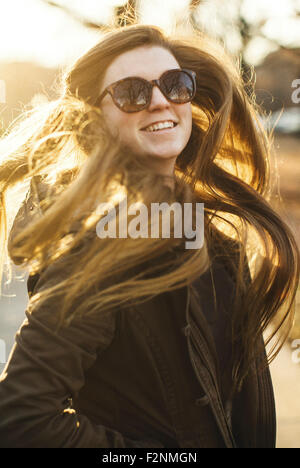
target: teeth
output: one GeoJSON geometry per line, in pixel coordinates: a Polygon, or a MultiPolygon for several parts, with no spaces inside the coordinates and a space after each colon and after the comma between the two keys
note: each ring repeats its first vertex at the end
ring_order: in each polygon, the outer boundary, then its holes
{"type": "Polygon", "coordinates": [[[171,121],[168,121],[164,122],[159,122],[159,123],[148,126],[145,130],[149,132],[151,132],[167,128],[173,128],[175,125],[175,123],[171,121]]]}

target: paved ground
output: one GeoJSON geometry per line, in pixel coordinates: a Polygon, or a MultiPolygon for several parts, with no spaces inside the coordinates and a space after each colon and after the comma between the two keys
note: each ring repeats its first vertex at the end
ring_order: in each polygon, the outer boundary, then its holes
{"type": "MultiPolygon", "coordinates": [[[[24,313],[27,304],[28,298],[26,286],[26,281],[21,282],[21,280],[14,280],[9,288],[5,287],[2,282],[2,297],[0,297],[0,336],[2,347],[1,345],[0,362],[0,372],[4,368],[3,359],[3,341],[5,344],[6,359],[13,345],[15,332],[16,332],[25,317],[24,313]],[[16,297],[4,297],[10,295],[16,297]]],[[[17,274],[21,277],[21,272],[17,274]]]]}
{"type": "MultiPolygon", "coordinates": [[[[300,363],[297,364],[292,361],[292,352],[296,351],[288,344],[281,352],[271,366],[271,371],[273,380],[277,409],[277,419],[278,427],[277,448],[300,448],[300,363]]],[[[6,294],[14,294],[18,297],[7,298],[5,297],[0,299],[0,337],[6,344],[6,354],[8,355],[13,344],[14,340],[14,334],[23,320],[27,301],[26,282],[14,281],[11,286],[10,290],[6,290],[6,294]]],[[[0,373],[5,365],[0,363],[0,373]]],[[[1,360],[1,351],[0,353],[0,362],[1,360]]]]}
{"type": "Polygon", "coordinates": [[[293,362],[292,355],[296,350],[290,346],[285,346],[271,365],[271,371],[275,395],[277,411],[277,448],[300,448],[300,363],[293,362]]]}

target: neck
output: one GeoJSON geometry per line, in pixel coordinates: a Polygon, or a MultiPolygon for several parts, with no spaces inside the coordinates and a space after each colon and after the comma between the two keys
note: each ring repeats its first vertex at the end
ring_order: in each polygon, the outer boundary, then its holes
{"type": "Polygon", "coordinates": [[[165,185],[169,187],[174,191],[175,187],[175,182],[174,175],[170,176],[166,176],[168,175],[164,176],[164,181],[165,185]]]}

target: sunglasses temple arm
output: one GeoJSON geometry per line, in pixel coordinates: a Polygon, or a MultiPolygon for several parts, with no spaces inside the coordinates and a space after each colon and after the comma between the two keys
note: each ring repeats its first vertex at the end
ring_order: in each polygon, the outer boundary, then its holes
{"type": "Polygon", "coordinates": [[[108,89],[105,89],[102,93],[96,100],[95,104],[96,106],[100,104],[102,100],[106,95],[109,91],[108,89]]]}

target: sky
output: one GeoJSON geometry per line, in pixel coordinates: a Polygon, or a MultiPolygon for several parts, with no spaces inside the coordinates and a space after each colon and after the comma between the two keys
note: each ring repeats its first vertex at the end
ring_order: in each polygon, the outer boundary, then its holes
{"type": "MultiPolygon", "coordinates": [[[[58,8],[51,7],[41,0],[0,0],[0,61],[28,61],[35,62],[47,67],[54,67],[70,63],[99,40],[99,33],[84,27],[58,8]]],[[[300,11],[300,0],[245,0],[242,10],[243,15],[250,21],[259,21],[263,18],[268,18],[263,28],[264,34],[272,39],[279,40],[284,45],[300,46],[300,16],[296,19],[290,18],[293,2],[298,4],[300,11]]],[[[199,11],[198,19],[201,25],[210,26],[211,34],[217,31],[226,38],[228,47],[235,53],[238,49],[240,44],[238,35],[232,26],[236,12],[236,0],[228,2],[220,0],[205,0],[202,7],[199,11]],[[222,23],[220,15],[226,18],[226,28],[222,23]]],[[[142,22],[150,24],[156,24],[167,29],[171,29],[173,20],[172,11],[180,17],[184,17],[189,0],[141,0],[141,14],[142,22]]],[[[71,5],[79,14],[84,12],[88,19],[106,22],[111,19],[113,5],[120,4],[120,0],[56,0],[62,4],[71,5]]],[[[255,65],[259,63],[266,54],[275,49],[271,42],[258,38],[250,42],[246,55],[249,62],[255,65]]]]}

